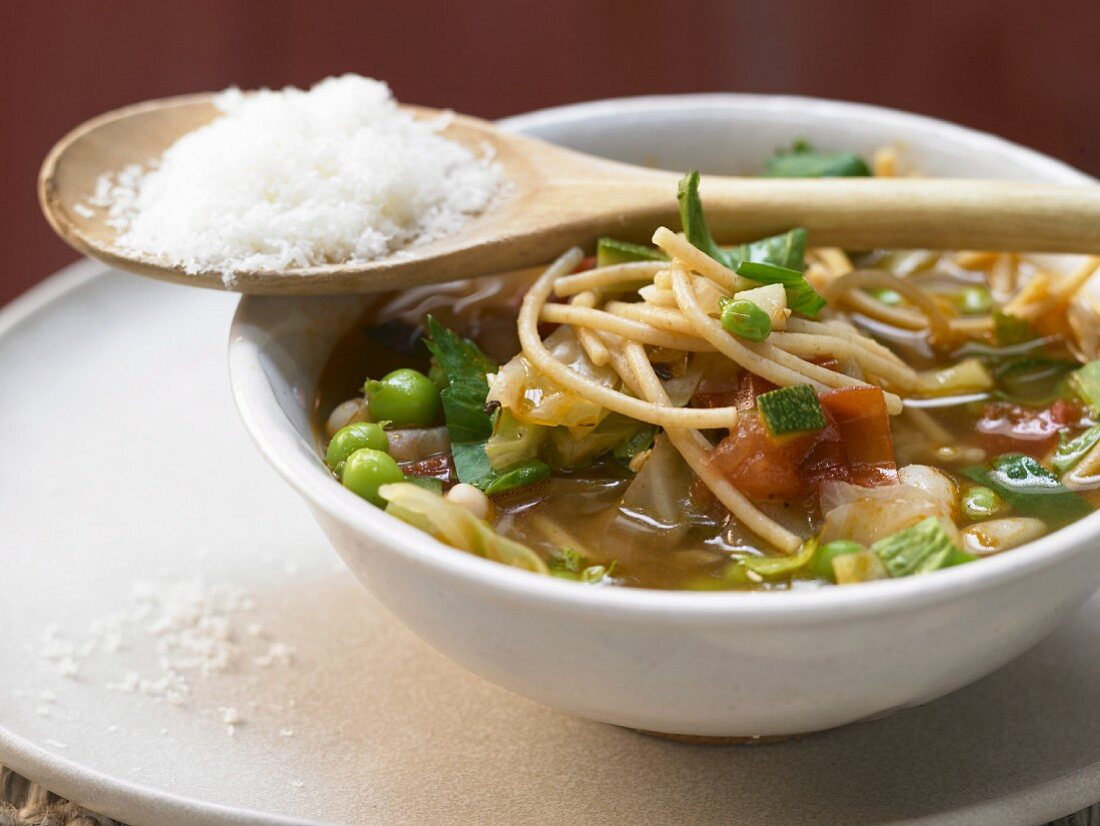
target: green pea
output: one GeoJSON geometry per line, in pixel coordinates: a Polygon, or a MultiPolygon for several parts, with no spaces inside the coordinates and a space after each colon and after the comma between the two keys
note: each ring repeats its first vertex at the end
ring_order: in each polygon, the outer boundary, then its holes
{"type": "Polygon", "coordinates": [[[857,542],[846,540],[837,540],[819,546],[815,552],[808,566],[810,571],[817,577],[831,581],[835,581],[835,574],[833,568],[833,560],[839,556],[860,552],[865,549],[857,542]]]}
{"type": "Polygon", "coordinates": [[[364,448],[388,452],[388,440],[383,429],[377,422],[360,422],[345,426],[336,432],[329,443],[326,454],[326,464],[334,470],[355,451],[364,448]]]}
{"type": "Polygon", "coordinates": [[[721,316],[722,326],[729,332],[741,338],[753,341],[762,341],[771,333],[771,321],[769,317],[761,308],[751,301],[741,299],[726,302],[722,309],[721,316]]]}
{"type": "Polygon", "coordinates": [[[369,398],[369,411],[375,420],[388,420],[398,427],[430,425],[436,418],[441,405],[439,391],[436,385],[424,374],[410,368],[401,368],[388,374],[380,380],[366,382],[364,389],[369,398]]]}
{"type": "Polygon", "coordinates": [[[974,486],[967,491],[962,500],[962,507],[965,514],[972,520],[978,520],[987,518],[999,512],[1005,507],[1005,503],[997,493],[988,487],[980,486],[974,486]]]}
{"type": "Polygon", "coordinates": [[[385,507],[385,502],[378,494],[379,488],[386,484],[404,482],[404,474],[394,459],[384,452],[369,448],[363,448],[354,452],[346,459],[341,480],[345,487],[378,507],[385,507]]]}
{"type": "Polygon", "coordinates": [[[989,313],[993,306],[993,298],[988,288],[980,286],[971,286],[963,289],[960,293],[957,300],[960,311],[964,314],[971,315],[989,313]]]}

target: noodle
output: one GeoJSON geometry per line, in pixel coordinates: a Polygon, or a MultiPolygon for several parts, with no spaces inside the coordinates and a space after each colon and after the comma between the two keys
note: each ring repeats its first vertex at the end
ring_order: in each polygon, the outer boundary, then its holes
{"type": "MultiPolygon", "coordinates": [[[[870,386],[865,382],[802,360],[766,342],[754,343],[742,343],[728,333],[720,323],[703,312],[687,280],[687,273],[682,269],[673,272],[673,289],[684,314],[696,328],[698,334],[712,344],[714,348],[747,370],[779,386],[808,384],[818,391],[854,386],[870,386]]],[[[900,412],[903,406],[901,399],[894,394],[885,393],[888,408],[893,415],[900,412]]]]}
{"type": "Polygon", "coordinates": [[[659,307],[676,308],[677,304],[671,290],[658,287],[654,284],[650,284],[637,291],[646,303],[659,307]]]}
{"type": "Polygon", "coordinates": [[[829,389],[824,385],[815,381],[806,382],[804,376],[795,371],[763,358],[728,333],[719,322],[705,314],[700,307],[687,279],[687,273],[682,269],[673,273],[673,289],[683,313],[695,327],[699,335],[711,343],[715,349],[740,366],[779,386],[809,383],[819,390],[829,389]]]}
{"type": "Polygon", "coordinates": [[[607,312],[573,305],[553,304],[548,303],[543,306],[538,320],[551,323],[566,324],[609,332],[625,338],[639,341],[646,344],[691,352],[714,350],[708,344],[693,336],[680,334],[656,328],[647,324],[607,312]]]}
{"type": "MultiPolygon", "coordinates": [[[[951,329],[949,322],[933,299],[922,290],[904,279],[885,272],[872,270],[855,270],[840,277],[828,285],[824,293],[824,297],[828,303],[836,303],[843,295],[848,301],[854,293],[845,295],[849,291],[867,288],[887,289],[896,291],[916,306],[924,315],[926,322],[916,329],[928,326],[932,339],[942,342],[950,341],[951,329]]],[[[886,307],[881,302],[866,295],[877,307],[886,307]]]]}
{"type": "Polygon", "coordinates": [[[559,278],[554,285],[554,294],[558,297],[565,297],[589,290],[619,292],[632,289],[631,285],[651,282],[658,271],[667,266],[663,261],[641,261],[621,264],[593,269],[559,278]]]}
{"type": "Polygon", "coordinates": [[[865,370],[903,390],[912,390],[916,387],[917,376],[910,368],[893,362],[867,350],[861,349],[841,337],[827,334],[816,334],[785,332],[773,332],[768,340],[780,349],[800,357],[820,357],[833,356],[852,359],[865,370]]]}
{"type": "MultiPolygon", "coordinates": [[[[600,337],[586,328],[580,328],[575,331],[577,339],[594,365],[600,367],[607,365],[610,357],[606,347],[600,337]]],[[[597,299],[596,293],[589,290],[574,295],[570,302],[573,306],[591,308],[595,306],[597,299]]]]}
{"type": "MultiPolygon", "coordinates": [[[[749,529],[787,554],[795,552],[802,544],[802,540],[765,515],[733,485],[712,468],[707,458],[710,445],[698,430],[666,429],[666,435],[695,473],[735,518],[749,529]]],[[[628,341],[625,345],[625,359],[643,396],[660,405],[671,405],[670,400],[640,344],[628,341]]]]}
{"type": "Polygon", "coordinates": [[[691,270],[709,279],[722,288],[731,293],[752,288],[759,285],[755,282],[740,276],[691,244],[682,235],[674,233],[666,227],[661,227],[654,233],[653,242],[672,258],[691,270]]]}
{"type": "Polygon", "coordinates": [[[533,367],[565,388],[608,409],[638,420],[666,428],[671,427],[708,429],[734,427],[739,416],[735,407],[701,409],[664,407],[632,397],[602,385],[578,373],[556,359],[543,343],[538,333],[538,319],[557,278],[573,269],[584,256],[579,248],[573,248],[562,255],[530,288],[523,300],[517,320],[518,331],[523,354],[533,367]]]}
{"type": "MultiPolygon", "coordinates": [[[[690,336],[697,337],[697,330],[678,309],[661,308],[653,307],[642,304],[613,301],[607,304],[605,308],[608,312],[621,317],[631,319],[666,330],[690,336]]],[[[713,346],[707,349],[714,350],[713,346]]]]}

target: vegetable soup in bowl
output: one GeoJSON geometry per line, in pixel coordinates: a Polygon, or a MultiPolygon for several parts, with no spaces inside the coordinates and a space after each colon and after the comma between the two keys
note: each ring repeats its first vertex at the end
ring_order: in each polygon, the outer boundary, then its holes
{"type": "MultiPolygon", "coordinates": [[[[1100,365],[1094,327],[1093,259],[959,252],[820,249],[798,226],[735,248],[711,237],[706,222],[706,187],[689,171],[677,190],[682,227],[654,227],[652,238],[603,239],[592,250],[573,250],[535,270],[374,296],[241,300],[230,346],[234,388],[245,423],[270,462],[304,495],[347,564],[398,617],[445,654],[499,684],[563,710],[652,732],[724,737],[776,736],[819,730],[932,699],[991,671],[1042,637],[1098,584],[1093,488],[1100,466],[1100,365]]],[[[721,95],[600,102],[524,116],[509,126],[599,155],[717,173],[813,176],[915,174],[1089,182],[1066,166],[1000,140],[929,119],[865,106],[792,98],[721,95]]]]}

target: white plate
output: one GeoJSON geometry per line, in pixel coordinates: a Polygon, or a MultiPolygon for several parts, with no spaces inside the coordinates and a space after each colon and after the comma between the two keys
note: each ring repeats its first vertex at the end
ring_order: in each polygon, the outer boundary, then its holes
{"type": "Polygon", "coordinates": [[[0,761],[97,811],[136,824],[292,822],[417,823],[768,822],[772,823],[889,822],[926,818],[955,823],[1035,824],[1100,800],[1100,598],[1055,635],[998,674],[932,705],[795,742],[751,748],[711,748],[670,743],[547,710],[466,674],[399,627],[339,565],[305,508],[254,452],[236,419],[225,378],[223,341],[235,300],[229,296],[146,282],[85,262],[0,313],[0,678],[0,761]],[[292,666],[256,667],[246,655],[235,669],[195,681],[195,692],[182,708],[104,687],[132,670],[156,673],[151,636],[128,632],[128,649],[83,660],[75,679],[66,679],[37,643],[46,625],[56,622],[60,639],[84,639],[90,622],[129,604],[132,581],[189,579],[201,573],[211,582],[246,587],[256,604],[235,625],[249,654],[263,651],[262,642],[240,632],[253,620],[295,650],[292,666]],[[217,708],[235,706],[246,721],[229,737],[217,708]],[[42,704],[42,691],[54,691],[57,702],[42,704]]]}
{"type": "Polygon", "coordinates": [[[711,748],[670,743],[554,712],[497,689],[444,660],[395,623],[341,567],[303,505],[254,452],[236,418],[225,377],[224,344],[234,298],[143,281],[84,262],[0,312],[0,762],[97,811],[133,824],[324,822],[351,823],[897,823],[1036,824],[1100,800],[1100,663],[1094,655],[1100,630],[1100,598],[1094,599],[1055,635],[995,675],[932,705],[790,743],[754,748],[711,748]],[[235,612],[230,631],[240,654],[233,668],[190,679],[193,691],[180,706],[119,688],[129,671],[156,677],[158,654],[146,621],[124,623],[121,650],[72,656],[79,671],[68,678],[41,638],[52,623],[61,642],[96,638],[91,625],[131,606],[134,582],[177,583],[200,578],[245,589],[254,607],[235,612]],[[254,663],[274,640],[293,649],[291,665],[254,663]],[[229,736],[222,709],[231,707],[244,719],[229,736]]]}

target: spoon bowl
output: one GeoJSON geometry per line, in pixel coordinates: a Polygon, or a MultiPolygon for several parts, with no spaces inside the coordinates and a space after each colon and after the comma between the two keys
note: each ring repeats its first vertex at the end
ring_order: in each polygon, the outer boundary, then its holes
{"type": "MultiPolygon", "coordinates": [[[[64,137],[46,157],[39,178],[39,200],[49,223],[69,245],[116,268],[168,281],[253,294],[326,294],[368,292],[468,278],[545,263],[572,245],[589,246],[603,234],[641,243],[657,225],[679,226],[675,173],[604,160],[499,129],[485,120],[454,114],[442,134],[479,152],[489,149],[502,168],[505,186],[491,207],[452,235],[369,262],[338,262],[305,268],[239,271],[228,281],[218,269],[192,273],[152,256],[119,249],[105,210],[83,208],[101,175],[155,160],[179,138],[219,117],[210,93],[145,102],[110,112],[81,125],[64,137]]],[[[804,225],[813,244],[861,249],[876,248],[996,249],[1041,252],[1100,252],[1100,187],[990,181],[901,178],[770,179],[707,176],[702,188],[711,229],[723,241],[745,241],[804,225]]],[[[405,105],[417,117],[439,117],[441,111],[405,105]]]]}

